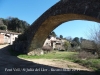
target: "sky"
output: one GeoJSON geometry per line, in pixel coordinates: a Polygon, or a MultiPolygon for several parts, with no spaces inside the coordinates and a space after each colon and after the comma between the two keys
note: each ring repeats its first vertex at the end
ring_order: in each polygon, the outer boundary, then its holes
{"type": "MultiPolygon", "coordinates": [[[[26,21],[30,24],[31,24],[48,9],[59,1],[61,0],[0,0],[0,18],[5,18],[5,19],[9,17],[16,17],[22,20],[26,21]]],[[[62,24],[53,31],[57,34],[57,36],[63,35],[63,37],[67,37],[71,36],[72,38],[77,37],[82,37],[88,39],[89,39],[87,36],[89,31],[88,31],[89,29],[95,27],[93,26],[98,26],[98,23],[90,21],[80,20],[74,20],[72,21],[66,22],[62,24]]]]}

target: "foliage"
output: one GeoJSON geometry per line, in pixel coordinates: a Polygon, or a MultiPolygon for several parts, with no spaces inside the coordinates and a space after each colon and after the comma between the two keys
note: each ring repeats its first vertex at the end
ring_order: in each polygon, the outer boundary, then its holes
{"type": "Polygon", "coordinates": [[[0,30],[7,30],[7,26],[5,25],[0,25],[0,30]]]}
{"type": "Polygon", "coordinates": [[[22,33],[27,30],[27,28],[31,25],[29,24],[25,21],[21,20],[17,18],[10,17],[6,19],[2,19],[3,24],[7,26],[8,30],[16,32],[21,32],[22,33]]]}
{"type": "Polygon", "coordinates": [[[74,61],[75,63],[79,63],[79,64],[91,69],[96,71],[100,71],[100,59],[91,59],[85,60],[75,59],[74,61]]]}
{"type": "Polygon", "coordinates": [[[60,38],[63,39],[63,35],[60,35],[60,38]]]}
{"type": "Polygon", "coordinates": [[[90,49],[92,52],[94,50],[95,52],[95,45],[94,41],[83,39],[81,42],[81,48],[84,49],[88,49],[86,50],[90,49]]]}
{"type": "Polygon", "coordinates": [[[72,61],[79,64],[91,69],[92,70],[96,71],[100,71],[100,59],[97,59],[97,55],[94,55],[88,52],[83,51],[81,52],[80,52],[71,59],[72,61]]]}
{"type": "Polygon", "coordinates": [[[57,36],[55,32],[53,31],[49,34],[55,37],[57,36]]]}
{"type": "Polygon", "coordinates": [[[71,56],[78,54],[74,52],[50,52],[50,53],[38,56],[30,56],[23,54],[25,55],[20,55],[17,57],[23,58],[27,58],[25,59],[29,58],[33,59],[38,58],[39,59],[43,58],[48,59],[62,59],[69,60],[67,59],[71,58],[71,56]]]}
{"type": "Polygon", "coordinates": [[[80,48],[81,43],[79,38],[77,37],[76,37],[71,41],[71,45],[72,51],[80,51],[81,47],[80,48]]]}
{"type": "Polygon", "coordinates": [[[68,49],[69,43],[65,41],[63,45],[66,51],[68,49]]]}
{"type": "Polygon", "coordinates": [[[91,28],[89,34],[88,35],[92,41],[93,40],[95,42],[94,46],[95,46],[97,54],[98,54],[98,58],[100,58],[100,27],[99,24],[97,28],[95,27],[91,28]]]}
{"type": "Polygon", "coordinates": [[[7,26],[8,26],[9,22],[9,20],[7,19],[2,19],[3,24],[7,26]]]}
{"type": "Polygon", "coordinates": [[[52,47],[48,45],[44,46],[43,45],[42,50],[49,52],[52,50],[52,47]]]}
{"type": "Polygon", "coordinates": [[[71,43],[71,47],[77,47],[78,45],[76,41],[72,41],[71,43]]]}
{"type": "Polygon", "coordinates": [[[79,47],[80,43],[80,42],[78,37],[75,37],[72,41],[76,42],[79,47]]]}
{"type": "Polygon", "coordinates": [[[84,51],[82,51],[78,54],[78,58],[83,59],[93,59],[97,58],[97,56],[92,54],[92,53],[84,51]]]}
{"type": "Polygon", "coordinates": [[[72,42],[72,38],[73,37],[69,36],[65,38],[67,39],[67,40],[71,42],[72,42]]]}
{"type": "Polygon", "coordinates": [[[27,22],[20,20],[17,18],[12,18],[14,19],[10,20],[8,27],[9,30],[13,30],[17,32],[24,32],[27,28],[29,25],[27,22]]]}

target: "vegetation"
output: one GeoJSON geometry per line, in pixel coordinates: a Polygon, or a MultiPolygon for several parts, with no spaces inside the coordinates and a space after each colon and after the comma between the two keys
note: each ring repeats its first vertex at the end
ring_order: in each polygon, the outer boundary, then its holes
{"type": "Polygon", "coordinates": [[[94,41],[95,44],[94,45],[96,49],[97,55],[98,53],[98,58],[100,58],[100,27],[99,24],[97,28],[95,27],[92,29],[91,27],[89,34],[90,39],[94,41]]]}
{"type": "Polygon", "coordinates": [[[30,57],[30,59],[34,59],[38,58],[38,59],[42,58],[47,59],[62,59],[66,60],[70,58],[74,55],[78,53],[72,52],[60,52],[52,51],[54,52],[50,52],[50,53],[38,56],[30,56],[23,54],[25,55],[20,55],[17,57],[29,59],[30,57]]]}
{"type": "Polygon", "coordinates": [[[55,37],[57,36],[55,32],[53,31],[49,34],[55,37]]]}
{"type": "Polygon", "coordinates": [[[60,35],[60,38],[63,39],[63,35],[60,35]]]}
{"type": "Polygon", "coordinates": [[[29,24],[25,21],[21,20],[17,18],[11,17],[10,17],[6,19],[0,18],[0,29],[3,30],[7,29],[8,30],[20,33],[20,32],[23,33],[26,29],[27,31],[27,28],[31,25],[29,24]]]}
{"type": "Polygon", "coordinates": [[[100,59],[95,59],[83,60],[77,59],[72,62],[79,63],[81,65],[82,65],[95,71],[100,71],[100,59]]]}
{"type": "Polygon", "coordinates": [[[67,51],[69,46],[70,46],[70,43],[67,41],[65,41],[63,45],[66,51],[67,51]]]}
{"type": "Polygon", "coordinates": [[[7,26],[5,25],[0,25],[0,30],[7,30],[7,26]]]}
{"type": "Polygon", "coordinates": [[[42,50],[47,53],[51,51],[52,49],[52,47],[48,45],[45,46],[44,47],[43,45],[42,50]]]}
{"type": "Polygon", "coordinates": [[[76,47],[80,45],[80,42],[78,37],[76,37],[72,40],[71,45],[72,47],[76,47]]]}

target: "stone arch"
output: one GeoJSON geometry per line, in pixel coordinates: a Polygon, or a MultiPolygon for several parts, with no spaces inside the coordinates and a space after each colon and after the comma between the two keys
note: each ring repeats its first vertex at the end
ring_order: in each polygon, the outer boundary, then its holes
{"type": "Polygon", "coordinates": [[[33,51],[34,49],[41,48],[45,40],[51,31],[57,27],[61,24],[68,21],[73,20],[88,20],[93,21],[100,22],[100,0],[60,0],[60,1],[50,8],[37,19],[25,33],[26,34],[27,42],[27,49],[26,47],[27,52],[33,51]]]}

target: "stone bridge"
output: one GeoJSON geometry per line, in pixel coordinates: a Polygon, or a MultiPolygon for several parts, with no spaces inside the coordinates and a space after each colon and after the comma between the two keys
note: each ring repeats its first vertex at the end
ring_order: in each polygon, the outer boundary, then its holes
{"type": "Polygon", "coordinates": [[[34,22],[32,24],[30,27],[24,34],[19,37],[17,41],[20,40],[21,42],[14,43],[14,45],[16,48],[16,50],[20,50],[25,52],[28,53],[37,49],[41,48],[45,40],[50,33],[52,31],[61,24],[65,22],[67,22],[71,20],[88,20],[98,22],[100,22],[100,0],[60,0],[59,2],[54,5],[45,12],[34,22]],[[20,48],[19,46],[20,44],[20,48]]]}

